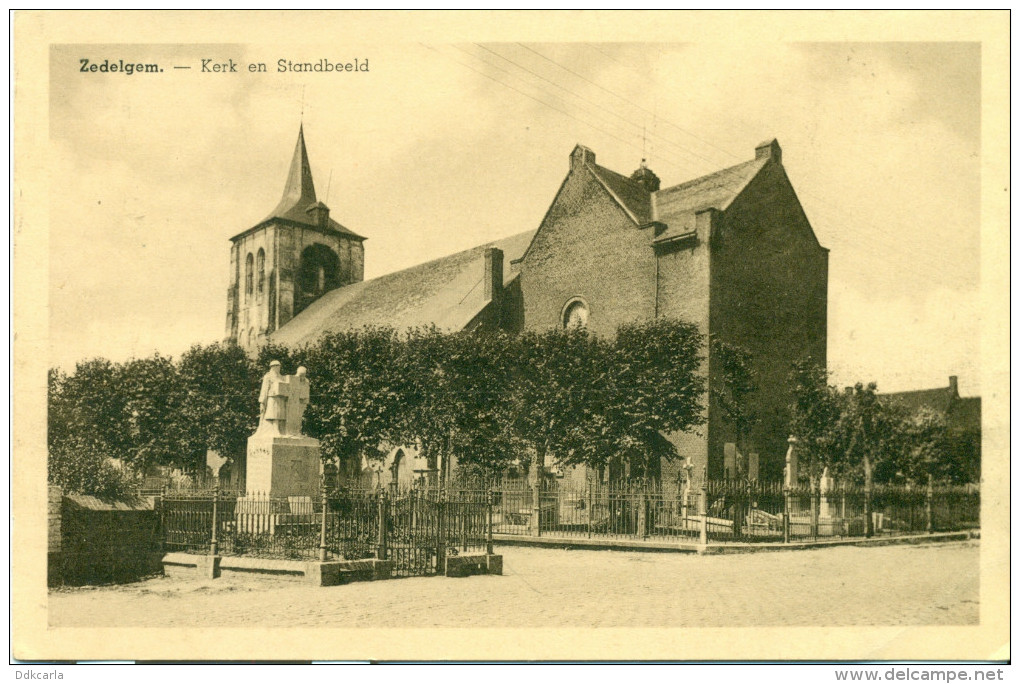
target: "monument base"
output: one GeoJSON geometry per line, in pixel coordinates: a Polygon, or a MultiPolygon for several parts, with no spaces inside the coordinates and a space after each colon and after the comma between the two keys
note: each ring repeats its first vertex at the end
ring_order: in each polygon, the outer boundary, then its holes
{"type": "Polygon", "coordinates": [[[306,437],[255,434],[247,440],[246,489],[248,494],[264,494],[274,497],[304,496],[309,497],[317,495],[320,487],[321,465],[320,448],[318,440],[306,437]]]}

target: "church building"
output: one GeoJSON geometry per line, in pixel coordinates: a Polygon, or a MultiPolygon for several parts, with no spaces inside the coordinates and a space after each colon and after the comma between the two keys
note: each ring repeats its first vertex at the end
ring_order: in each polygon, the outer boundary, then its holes
{"type": "MultiPolygon", "coordinates": [[[[738,457],[753,476],[780,480],[787,437],[788,374],[792,363],[807,356],[824,365],[826,360],[828,250],[819,244],[783,166],[780,144],[773,139],[756,146],[752,159],[666,189],[644,162],[628,177],[597,164],[595,152],[578,144],[569,155],[567,173],[538,228],[364,282],[364,238],[335,221],[317,198],[301,130],[280,204],[263,221],[232,238],[226,336],[250,351],[266,341],[295,346],[314,341],[323,333],[372,325],[402,328],[431,324],[450,331],[488,326],[514,331],[582,325],[599,335],[612,336],[620,324],[662,316],[695,322],[706,335],[747,349],[753,356],[759,387],[754,399],[759,422],[751,437],[753,455],[737,456],[734,433],[708,400],[706,423],[697,433],[665,435],[698,472],[705,466],[711,479],[734,475],[738,457]]],[[[705,372],[711,385],[719,381],[708,349],[705,372]]],[[[662,477],[675,477],[676,463],[663,464],[662,477]]]]}

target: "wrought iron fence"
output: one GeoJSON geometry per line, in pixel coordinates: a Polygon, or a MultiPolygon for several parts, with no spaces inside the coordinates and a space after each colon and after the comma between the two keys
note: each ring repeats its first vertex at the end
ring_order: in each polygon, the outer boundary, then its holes
{"type": "Polygon", "coordinates": [[[159,506],[165,548],[171,551],[298,560],[359,560],[370,558],[392,561],[394,576],[425,575],[443,571],[447,555],[492,550],[492,497],[488,491],[467,490],[443,491],[416,488],[402,491],[343,489],[321,496],[281,497],[218,491],[165,491],[159,506]]]}
{"type": "Polygon", "coordinates": [[[711,481],[692,487],[643,481],[564,483],[545,481],[538,489],[520,478],[483,481],[450,481],[443,488],[341,489],[323,496],[276,498],[215,490],[165,492],[160,507],[164,541],[167,550],[305,560],[378,558],[393,561],[393,575],[425,575],[443,571],[446,556],[492,549],[492,534],[599,540],[637,540],[655,543],[726,542],[754,543],[900,535],[977,528],[980,523],[980,493],[975,487],[914,487],[882,485],[871,488],[841,485],[784,487],[781,483],[734,480],[711,481]]]}
{"type": "Polygon", "coordinates": [[[875,486],[869,490],[858,486],[836,485],[825,488],[805,486],[784,487],[782,483],[741,480],[711,480],[698,487],[647,481],[615,482],[588,481],[583,483],[544,481],[536,494],[534,485],[520,479],[476,483],[476,489],[492,488],[495,503],[493,531],[497,534],[616,540],[644,540],[662,543],[700,541],[758,543],[841,537],[863,537],[957,530],[979,527],[980,498],[976,487],[939,487],[875,486]]]}

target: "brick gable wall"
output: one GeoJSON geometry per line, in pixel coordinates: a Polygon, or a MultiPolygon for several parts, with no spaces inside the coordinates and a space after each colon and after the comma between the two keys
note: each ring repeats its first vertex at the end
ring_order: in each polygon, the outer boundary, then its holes
{"type": "MultiPolygon", "coordinates": [[[[787,379],[792,363],[808,355],[825,365],[827,337],[827,288],[828,252],[820,247],[781,164],[769,163],[725,211],[718,235],[712,246],[710,327],[713,334],[720,339],[746,348],[753,353],[759,377],[758,408],[762,421],[751,439],[760,455],[761,478],[780,480],[789,427],[785,409],[790,401],[787,379]]],[[[723,443],[736,441],[726,426],[714,420],[709,437],[709,448],[712,455],[710,476],[721,477],[723,443]]]]}
{"type": "Polygon", "coordinates": [[[647,231],[638,228],[585,167],[580,167],[570,173],[544,220],[523,260],[520,279],[524,308],[524,326],[530,329],[545,329],[562,326],[563,308],[572,297],[582,297],[589,305],[589,328],[598,335],[612,336],[621,323],[650,318],[654,315],[655,265],[647,231]]]}
{"type": "MultiPolygon", "coordinates": [[[[695,213],[690,215],[671,217],[673,222],[684,222],[685,230],[696,231],[697,237],[677,243],[658,247],[655,252],[658,263],[657,298],[657,309],[660,316],[687,321],[698,325],[700,331],[707,336],[709,332],[710,223],[707,215],[702,215],[700,223],[695,213]]],[[[690,458],[696,477],[700,478],[710,456],[707,437],[710,422],[694,432],[665,435],[673,445],[681,458],[690,458]]],[[[662,464],[662,476],[664,481],[673,481],[677,477],[679,462],[662,464]]],[[[708,375],[707,354],[702,366],[702,374],[708,375]]]]}

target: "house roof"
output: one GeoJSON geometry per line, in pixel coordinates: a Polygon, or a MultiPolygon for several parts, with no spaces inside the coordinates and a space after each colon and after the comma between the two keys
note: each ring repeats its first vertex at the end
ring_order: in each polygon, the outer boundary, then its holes
{"type": "Polygon", "coordinates": [[[674,233],[680,234],[688,231],[684,221],[678,218],[677,214],[689,214],[710,208],[725,209],[764,166],[768,160],[767,156],[747,161],[671,187],[654,192],[648,192],[641,183],[593,162],[586,165],[614,198],[631,216],[638,225],[644,225],[654,220],[670,224],[666,235],[657,236],[666,240],[674,233]]]}
{"type": "Polygon", "coordinates": [[[655,219],[670,224],[670,219],[681,213],[691,213],[710,208],[725,209],[765,165],[769,161],[767,157],[750,160],[718,171],[659,191],[654,194],[655,219]]]}
{"type": "Polygon", "coordinates": [[[944,414],[948,412],[954,400],[959,398],[951,386],[931,389],[882,394],[878,396],[885,401],[899,403],[912,412],[924,407],[928,407],[944,414]]]}
{"type": "Polygon", "coordinates": [[[595,176],[614,197],[619,204],[630,213],[635,222],[641,225],[648,223],[652,218],[651,194],[638,182],[609,169],[596,164],[588,164],[588,168],[592,171],[595,176]]]}
{"type": "Polygon", "coordinates": [[[638,181],[594,163],[588,163],[587,167],[614,199],[640,227],[654,221],[660,224],[651,237],[655,243],[667,242],[692,233],[695,229],[694,213],[710,208],[725,209],[767,163],[769,157],[759,157],[656,192],[650,192],[638,181]]]}
{"type": "Polygon", "coordinates": [[[367,281],[343,286],[326,293],[271,335],[272,342],[293,346],[314,342],[321,334],[370,326],[403,329],[432,325],[444,330],[460,330],[467,326],[489,303],[484,297],[484,250],[492,246],[503,251],[503,280],[506,287],[518,274],[518,267],[510,262],[520,257],[528,246],[535,231],[528,231],[367,281]]]}
{"type": "Polygon", "coordinates": [[[951,423],[956,429],[964,430],[979,431],[981,427],[981,397],[966,397],[954,402],[951,411],[951,423]]]}

